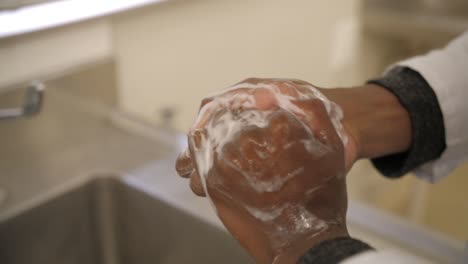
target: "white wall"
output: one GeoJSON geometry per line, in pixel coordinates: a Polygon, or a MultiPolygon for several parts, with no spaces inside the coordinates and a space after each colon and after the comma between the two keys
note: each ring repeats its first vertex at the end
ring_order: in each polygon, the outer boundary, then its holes
{"type": "Polygon", "coordinates": [[[111,27],[107,20],[94,20],[88,22],[76,24],[21,36],[4,39],[0,39],[0,89],[37,78],[42,79],[62,74],[66,71],[85,64],[112,57],[112,48],[111,27]]]}
{"type": "Polygon", "coordinates": [[[314,1],[302,0],[172,0],[162,4],[158,4],[119,15],[30,34],[23,36],[0,40],[0,88],[38,78],[47,78],[76,67],[114,56],[117,60],[121,104],[125,109],[145,116],[154,121],[158,121],[158,110],[167,107],[174,108],[177,112],[174,126],[181,131],[186,131],[194,117],[201,98],[205,95],[251,76],[301,78],[320,86],[347,85],[361,82],[372,73],[377,72],[385,55],[385,43],[368,46],[359,33],[359,1],[327,0],[314,1]]]}
{"type": "Polygon", "coordinates": [[[347,71],[337,71],[336,64],[354,58],[348,54],[355,52],[357,38],[351,38],[358,26],[359,1],[327,0],[316,1],[304,0],[207,0],[189,1],[174,1],[118,16],[113,21],[115,51],[118,67],[121,105],[126,109],[143,115],[153,120],[158,118],[157,110],[163,107],[174,107],[178,111],[174,126],[181,131],[186,131],[194,118],[201,98],[210,92],[218,90],[248,77],[287,77],[304,79],[320,86],[326,86],[344,83],[348,80],[362,80],[356,69],[352,67],[347,71]],[[338,55],[345,58],[336,58],[337,49],[341,50],[338,55]]]}

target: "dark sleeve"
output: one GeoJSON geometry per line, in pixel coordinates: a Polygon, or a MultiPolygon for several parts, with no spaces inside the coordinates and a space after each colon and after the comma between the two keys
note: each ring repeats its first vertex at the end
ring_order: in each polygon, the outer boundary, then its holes
{"type": "Polygon", "coordinates": [[[372,250],[374,249],[367,244],[358,240],[348,237],[343,237],[325,241],[324,241],[312,248],[304,255],[300,258],[297,264],[335,264],[341,262],[341,261],[354,255],[368,250],[372,250]]]}
{"type": "Polygon", "coordinates": [[[372,160],[373,165],[385,176],[392,178],[400,177],[410,171],[427,162],[439,157],[446,148],[445,139],[445,132],[442,112],[439,105],[436,95],[425,79],[417,72],[409,68],[403,67],[396,67],[379,79],[372,80],[367,83],[373,83],[385,88],[396,96],[402,105],[408,111],[412,127],[412,144],[407,152],[376,158],[372,160]]]}

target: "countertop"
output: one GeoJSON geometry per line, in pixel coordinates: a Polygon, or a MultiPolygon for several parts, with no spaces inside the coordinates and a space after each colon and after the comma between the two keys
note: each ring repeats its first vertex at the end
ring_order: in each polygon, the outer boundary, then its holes
{"type": "MultiPolygon", "coordinates": [[[[9,120],[1,120],[0,125],[0,193],[0,216],[5,217],[33,203],[37,203],[52,196],[66,186],[72,184],[76,184],[100,173],[117,173],[121,175],[126,175],[153,162],[169,158],[171,154],[176,152],[174,141],[175,137],[166,135],[155,129],[134,118],[104,106],[85,101],[64,91],[53,88],[46,91],[44,107],[41,113],[30,118],[9,120]]],[[[2,94],[0,98],[0,106],[5,107],[14,103],[21,92],[16,90],[6,94],[2,94]]],[[[175,161],[165,160],[169,164],[175,161]]]]}

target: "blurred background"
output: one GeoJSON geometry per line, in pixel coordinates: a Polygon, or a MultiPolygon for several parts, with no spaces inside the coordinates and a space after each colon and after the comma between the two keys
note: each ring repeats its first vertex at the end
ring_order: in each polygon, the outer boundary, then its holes
{"type": "MultiPolygon", "coordinates": [[[[0,174],[0,212],[28,201],[32,196],[15,200],[14,191],[23,187],[20,181],[11,186],[12,178],[29,181],[37,171],[51,171],[40,166],[55,166],[51,145],[65,145],[75,140],[60,133],[62,118],[79,128],[74,130],[82,138],[86,123],[74,122],[73,115],[57,115],[70,106],[65,100],[84,100],[94,106],[107,107],[141,121],[169,135],[185,132],[191,125],[203,96],[228,86],[248,77],[277,77],[302,79],[321,87],[355,86],[379,75],[394,62],[441,47],[468,28],[468,2],[460,0],[418,0],[412,1],[344,0],[192,0],[78,1],[0,0],[0,108],[17,105],[26,86],[36,79],[48,87],[45,91],[44,112],[28,119],[0,120],[1,149],[0,174]],[[42,138],[57,132],[44,146],[33,143],[38,134],[24,131],[43,131],[42,138]],[[27,156],[32,145],[40,154],[31,157],[27,156]],[[57,108],[49,109],[48,102],[62,102],[57,108]],[[28,164],[35,164],[35,173],[27,171],[28,164]],[[33,159],[46,159],[48,163],[36,164],[33,159]]],[[[373,243],[380,248],[398,248],[445,263],[444,254],[463,252],[468,235],[468,174],[468,165],[462,166],[450,176],[436,184],[425,183],[410,175],[397,180],[388,180],[377,173],[368,161],[359,161],[348,176],[351,233],[373,243]],[[428,244],[412,249],[406,245],[415,243],[428,244]],[[440,255],[434,257],[430,250],[440,255]]],[[[82,148],[70,145],[68,151],[77,153],[74,161],[80,163],[83,156],[90,155],[82,148]]],[[[127,153],[130,158],[120,157],[118,163],[142,154],[127,153]]],[[[151,161],[151,144],[149,148],[143,161],[151,161]]],[[[117,160],[110,159],[107,166],[96,166],[119,170],[111,165],[117,160]]],[[[128,166],[134,169],[146,163],[142,161],[128,166]]],[[[189,190],[183,181],[180,188],[189,190]]],[[[47,189],[45,185],[38,193],[47,189]]]]}

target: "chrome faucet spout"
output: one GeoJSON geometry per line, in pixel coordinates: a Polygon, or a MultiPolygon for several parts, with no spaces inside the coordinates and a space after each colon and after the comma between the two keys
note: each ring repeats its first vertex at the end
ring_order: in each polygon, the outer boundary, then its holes
{"type": "Polygon", "coordinates": [[[4,109],[0,109],[0,120],[5,119],[9,119],[32,116],[39,113],[42,107],[44,94],[44,85],[40,82],[33,82],[27,89],[24,98],[24,102],[22,107],[4,109]]]}

